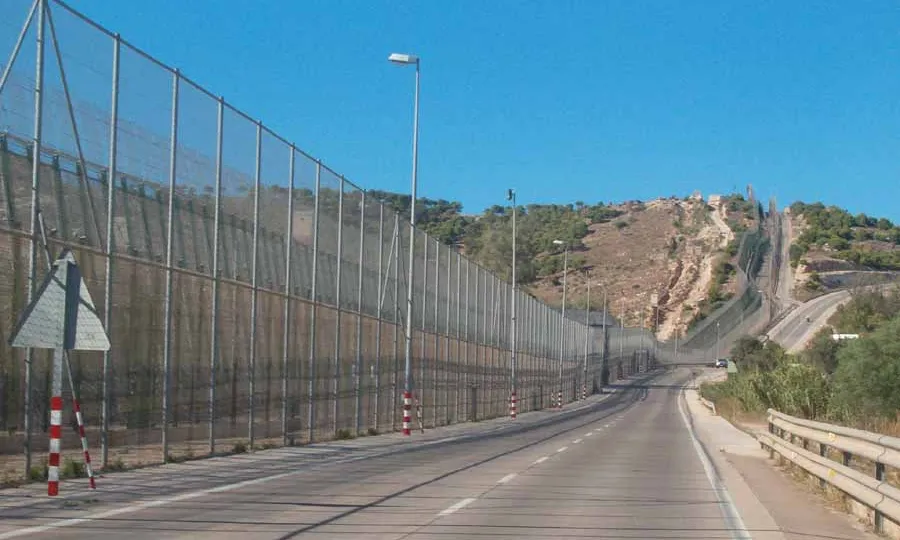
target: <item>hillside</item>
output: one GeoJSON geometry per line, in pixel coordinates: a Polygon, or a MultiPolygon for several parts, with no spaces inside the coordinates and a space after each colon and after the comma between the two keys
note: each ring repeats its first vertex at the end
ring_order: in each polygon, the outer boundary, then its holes
{"type": "Polygon", "coordinates": [[[795,271],[794,295],[803,300],[838,287],[869,282],[888,277],[900,271],[900,228],[885,218],[874,218],[862,213],[854,216],[845,210],[835,206],[826,206],[819,202],[810,204],[795,202],[785,213],[789,217],[793,240],[790,247],[791,264],[795,271]]]}
{"type": "MultiPolygon", "coordinates": [[[[651,328],[656,322],[650,305],[654,292],[660,301],[658,337],[668,338],[685,331],[731,297],[736,289],[736,259],[739,233],[752,225],[757,218],[756,205],[739,195],[702,197],[696,194],[691,197],[590,205],[579,202],[568,205],[521,205],[517,216],[518,238],[519,284],[531,294],[553,305],[561,304],[563,289],[563,249],[552,241],[561,240],[571,245],[568,281],[568,306],[586,308],[588,282],[592,283],[592,308],[599,308],[605,287],[611,313],[631,325],[644,324],[651,328]]],[[[420,227],[449,244],[455,244],[485,267],[509,278],[511,253],[511,207],[495,205],[476,215],[462,214],[462,204],[453,201],[420,199],[417,205],[417,221],[420,227]]],[[[409,196],[384,192],[372,193],[402,213],[409,212],[409,196]]]]}

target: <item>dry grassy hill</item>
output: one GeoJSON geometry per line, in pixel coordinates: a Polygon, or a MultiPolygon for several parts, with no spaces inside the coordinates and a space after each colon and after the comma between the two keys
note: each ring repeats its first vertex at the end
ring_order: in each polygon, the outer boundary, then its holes
{"type": "MultiPolygon", "coordinates": [[[[602,302],[602,288],[606,289],[611,312],[617,317],[624,317],[626,324],[653,326],[655,322],[651,306],[652,295],[657,295],[660,306],[658,336],[663,339],[671,337],[677,332],[684,333],[692,321],[708,302],[717,269],[733,261],[736,232],[748,227],[751,220],[748,210],[753,205],[736,196],[725,198],[713,195],[706,201],[697,196],[684,199],[658,199],[645,203],[627,203],[610,207],[624,212],[620,217],[607,223],[589,225],[587,234],[582,241],[584,247],[575,252],[583,258],[584,264],[570,272],[568,280],[570,305],[586,307],[588,282],[592,283],[592,306],[595,310],[602,302]]],[[[562,271],[538,280],[529,287],[533,294],[546,302],[557,304],[562,300],[562,271]]],[[[734,277],[727,273],[718,293],[726,298],[735,288],[734,277]]]]}

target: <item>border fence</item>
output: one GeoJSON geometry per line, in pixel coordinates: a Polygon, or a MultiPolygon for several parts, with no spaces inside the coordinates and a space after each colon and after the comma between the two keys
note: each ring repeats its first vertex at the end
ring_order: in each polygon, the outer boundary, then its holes
{"type": "MultiPolygon", "coordinates": [[[[72,352],[73,385],[80,398],[91,446],[101,448],[100,465],[105,468],[155,463],[270,445],[286,445],[397,430],[401,417],[405,274],[403,261],[414,244],[413,388],[423,407],[426,427],[508,414],[510,387],[510,298],[516,293],[519,412],[553,405],[560,390],[565,403],[579,398],[581,376],[594,377],[598,357],[594,330],[529,297],[448,246],[404,225],[402,217],[336,172],[201,86],[56,0],[7,0],[0,28],[0,50],[12,52],[0,67],[0,333],[0,464],[33,476],[33,464],[47,449],[48,409],[51,351],[11,349],[5,342],[47,266],[39,254],[38,213],[44,218],[54,254],[64,247],[72,248],[113,344],[109,353],[72,352]],[[589,355],[591,372],[581,375],[589,355]]],[[[65,429],[63,447],[77,447],[77,430],[65,429]]]]}

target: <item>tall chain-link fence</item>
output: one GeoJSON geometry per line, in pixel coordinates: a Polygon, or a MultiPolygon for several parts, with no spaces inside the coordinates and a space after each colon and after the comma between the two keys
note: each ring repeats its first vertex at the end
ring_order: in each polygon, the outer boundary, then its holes
{"type": "Polygon", "coordinates": [[[683,341],[683,350],[685,354],[704,358],[712,363],[715,359],[708,354],[721,356],[725,354],[730,343],[750,329],[764,324],[764,320],[772,315],[768,309],[764,310],[760,309],[767,300],[763,291],[759,289],[756,279],[765,261],[770,255],[770,241],[763,228],[764,216],[761,207],[757,206],[757,214],[754,228],[742,233],[738,251],[736,274],[738,279],[738,287],[733,297],[718,308],[689,332],[683,341]]]}
{"type": "MultiPolygon", "coordinates": [[[[396,430],[400,427],[406,322],[412,325],[412,389],[423,408],[426,427],[508,414],[510,389],[511,295],[516,294],[519,411],[525,412],[554,404],[558,390],[566,403],[580,397],[579,382],[594,376],[599,364],[595,329],[562,316],[419,230],[411,235],[408,221],[333,170],[187,78],[60,3],[49,0],[30,1],[6,0],[0,20],[0,51],[4,51],[0,89],[0,370],[0,461],[6,474],[32,473],[46,453],[51,351],[11,349],[6,342],[45,268],[36,216],[43,215],[52,252],[71,247],[113,344],[109,353],[72,352],[74,388],[81,402],[91,448],[101,448],[101,467],[133,466],[271,445],[294,444],[396,430]],[[413,320],[406,321],[407,259],[414,246],[413,320]]],[[[78,448],[77,430],[64,429],[63,448],[78,448]]]]}

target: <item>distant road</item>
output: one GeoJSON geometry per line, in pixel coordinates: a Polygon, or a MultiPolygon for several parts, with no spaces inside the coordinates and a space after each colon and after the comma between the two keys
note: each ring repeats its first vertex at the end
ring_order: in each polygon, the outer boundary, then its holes
{"type": "Polygon", "coordinates": [[[791,353],[796,353],[802,351],[815,334],[826,325],[827,321],[839,306],[849,301],[851,297],[850,292],[845,290],[827,294],[816,298],[799,305],[794,311],[789,314],[766,334],[769,339],[778,343],[787,349],[791,353]]]}

